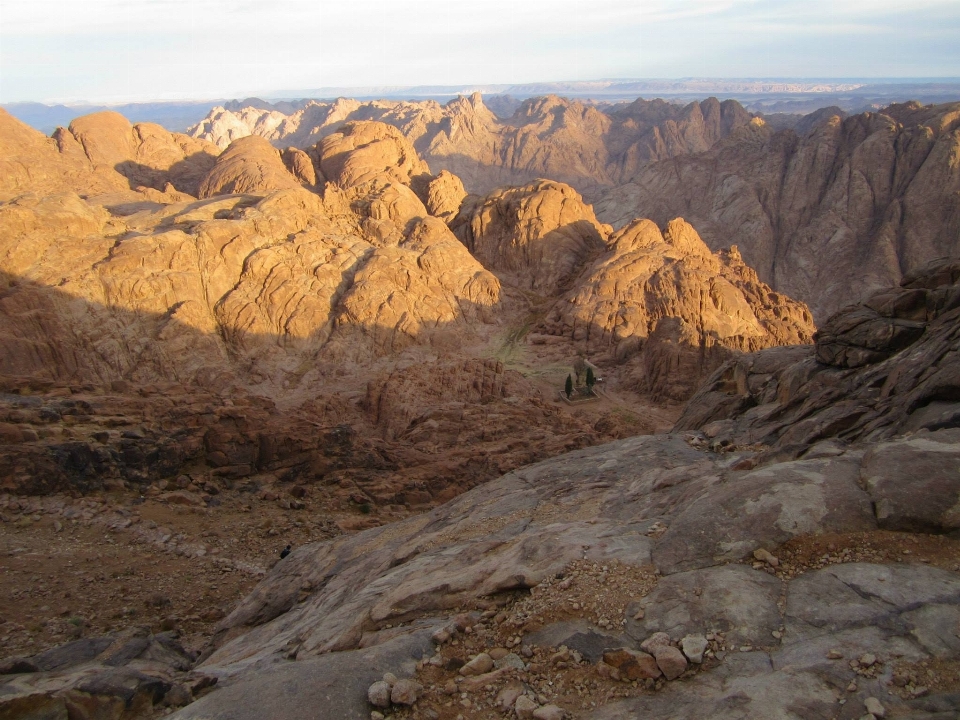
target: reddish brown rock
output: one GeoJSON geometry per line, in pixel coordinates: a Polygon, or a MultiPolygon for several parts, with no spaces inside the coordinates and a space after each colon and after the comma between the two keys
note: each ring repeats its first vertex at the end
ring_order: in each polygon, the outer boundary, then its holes
{"type": "Polygon", "coordinates": [[[238,194],[247,193],[264,195],[277,190],[300,188],[301,183],[285,166],[278,151],[271,146],[269,142],[258,136],[249,136],[235,141],[218,157],[216,163],[203,179],[199,188],[199,197],[204,198],[225,194],[238,194]]]}
{"type": "Polygon", "coordinates": [[[660,677],[663,673],[654,657],[646,653],[623,648],[619,649],[605,652],[603,656],[603,662],[619,671],[621,678],[626,678],[631,680],[654,679],[660,677]]]}
{"type": "Polygon", "coordinates": [[[501,189],[480,200],[457,221],[459,234],[470,251],[488,268],[500,273],[513,284],[551,295],[569,283],[585,263],[606,247],[605,239],[609,230],[597,222],[591,209],[574,189],[561,183],[543,180],[522,187],[501,189]]]}

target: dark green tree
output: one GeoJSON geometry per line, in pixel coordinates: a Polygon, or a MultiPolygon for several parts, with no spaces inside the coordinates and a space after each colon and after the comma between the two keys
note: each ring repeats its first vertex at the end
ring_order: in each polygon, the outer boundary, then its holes
{"type": "Polygon", "coordinates": [[[586,384],[588,388],[592,388],[594,386],[596,379],[592,367],[588,366],[586,372],[586,384]]]}
{"type": "Polygon", "coordinates": [[[565,393],[567,398],[569,399],[572,393],[573,389],[573,382],[572,377],[568,374],[565,385],[565,393]]]}

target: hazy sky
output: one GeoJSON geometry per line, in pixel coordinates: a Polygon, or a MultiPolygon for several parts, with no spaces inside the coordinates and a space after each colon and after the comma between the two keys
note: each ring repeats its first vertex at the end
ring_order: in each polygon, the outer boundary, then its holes
{"type": "Polygon", "coordinates": [[[956,0],[245,0],[0,0],[0,103],[25,100],[113,102],[152,99],[237,97],[319,87],[510,83],[611,78],[742,77],[960,77],[960,1],[956,0]]]}

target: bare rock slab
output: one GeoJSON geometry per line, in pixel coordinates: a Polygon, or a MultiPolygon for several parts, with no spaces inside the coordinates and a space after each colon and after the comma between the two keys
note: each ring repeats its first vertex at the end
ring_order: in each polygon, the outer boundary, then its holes
{"type": "Polygon", "coordinates": [[[833,566],[809,573],[793,580],[788,587],[785,624],[788,638],[791,642],[832,632],[878,625],[899,634],[909,634],[913,629],[922,637],[930,633],[925,623],[936,623],[939,615],[914,612],[920,607],[930,605],[960,606],[960,574],[922,565],[885,565],[865,563],[853,563],[833,566]]]}
{"type": "Polygon", "coordinates": [[[761,546],[774,547],[799,534],[821,532],[853,532],[874,529],[876,525],[870,498],[858,485],[860,473],[859,461],[853,458],[841,457],[783,463],[754,471],[720,485],[711,486],[674,518],[667,531],[654,546],[653,559],[664,575],[741,559],[761,546]]]}
{"type": "Polygon", "coordinates": [[[863,460],[862,476],[868,492],[875,503],[879,527],[894,530],[924,532],[947,532],[960,528],[960,430],[954,429],[919,435],[881,444],[869,450],[863,460]]]}
{"type": "MultiPolygon", "coordinates": [[[[218,683],[219,688],[171,716],[177,720],[260,720],[273,717],[288,720],[368,720],[370,716],[367,690],[376,681],[390,688],[381,678],[386,671],[396,672],[405,667],[412,669],[425,652],[433,651],[427,630],[397,638],[372,648],[328,654],[292,663],[285,663],[256,672],[247,672],[235,678],[227,678],[218,683]]],[[[404,682],[401,677],[393,688],[404,682]]]]}
{"type": "Polygon", "coordinates": [[[769,644],[772,632],[780,627],[780,617],[777,605],[781,590],[781,583],[777,578],[746,566],[732,564],[724,566],[675,574],[662,579],[654,590],[645,598],[627,607],[626,633],[637,640],[645,640],[656,632],[663,632],[672,637],[699,635],[718,630],[724,633],[729,644],[769,644]],[[641,620],[633,619],[641,607],[645,611],[641,620]]]}

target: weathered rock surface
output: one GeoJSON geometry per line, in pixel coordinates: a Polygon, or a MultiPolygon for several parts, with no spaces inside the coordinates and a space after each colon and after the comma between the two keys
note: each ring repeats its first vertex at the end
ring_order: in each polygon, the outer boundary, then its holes
{"type": "Polygon", "coordinates": [[[665,633],[671,637],[679,638],[693,634],[703,635],[718,631],[723,632],[727,641],[734,645],[756,644],[764,645],[769,643],[772,631],[777,630],[781,623],[780,614],[777,606],[781,592],[781,583],[774,577],[754,571],[748,566],[733,564],[692,571],[677,573],[664,578],[646,598],[627,608],[627,633],[638,641],[648,638],[653,633],[665,633]],[[640,607],[645,611],[643,620],[632,619],[640,607]]]}
{"type": "Polygon", "coordinates": [[[227,680],[221,681],[216,692],[209,694],[173,715],[180,720],[190,719],[223,720],[258,720],[268,716],[296,720],[321,717],[351,720],[369,720],[370,708],[367,699],[367,688],[387,671],[412,675],[422,654],[430,650],[429,633],[422,631],[411,635],[406,635],[373,647],[348,652],[323,655],[306,662],[268,664],[233,682],[227,680]]]}
{"type": "Polygon", "coordinates": [[[910,103],[843,118],[840,114],[822,113],[809,127],[776,131],[758,119],[737,128],[707,151],[645,166],[629,183],[613,190],[596,205],[598,217],[618,227],[641,215],[660,223],[680,215],[696,225],[707,244],[715,249],[736,243],[745,259],[772,288],[807,303],[819,321],[846,304],[859,301],[880,288],[896,284],[905,273],[939,257],[960,254],[958,215],[960,179],[954,160],[960,140],[960,104],[926,106],[910,103]]]}
{"type": "Polygon", "coordinates": [[[299,188],[301,183],[285,165],[279,152],[260,136],[249,136],[235,141],[218,157],[213,167],[204,177],[199,186],[199,197],[206,198],[224,194],[267,194],[275,191],[299,188]]]}
{"type": "Polygon", "coordinates": [[[124,713],[134,716],[152,711],[153,706],[180,698],[190,702],[194,697],[185,685],[197,685],[203,676],[189,674],[194,662],[172,633],[152,635],[144,628],[102,637],[77,640],[14,663],[4,662],[5,671],[0,677],[0,718],[64,718],[75,715],[86,718],[120,717],[124,713]]]}
{"type": "Polygon", "coordinates": [[[609,230],[597,222],[591,209],[573,188],[561,183],[542,180],[526,186],[498,190],[479,200],[457,222],[461,229],[459,233],[467,248],[488,268],[503,273],[511,279],[513,284],[539,292],[552,294],[570,282],[583,265],[606,246],[605,239],[609,230]]]}
{"type": "MultiPolygon", "coordinates": [[[[815,348],[778,348],[736,358],[717,370],[688,404],[675,429],[703,428],[714,443],[763,443],[793,457],[813,452],[833,452],[824,444],[819,451],[817,443],[886,438],[920,429],[956,428],[960,414],[957,392],[960,358],[956,346],[960,324],[960,268],[955,260],[935,261],[905,277],[900,288],[881,291],[861,305],[842,310],[828,320],[818,334],[815,348]],[[910,326],[909,336],[891,328],[910,326]]],[[[933,505],[925,511],[927,518],[916,522],[942,526],[948,507],[933,505]]],[[[950,481],[934,472],[926,496],[950,491],[950,481]]],[[[875,463],[874,492],[892,492],[892,487],[882,480],[885,470],[875,463]]],[[[889,522],[905,527],[911,521],[900,517],[889,522]]],[[[953,449],[941,448],[946,454],[926,456],[947,458],[953,449]]],[[[904,450],[915,440],[905,439],[904,450]]]]}
{"type": "Polygon", "coordinates": [[[581,190],[625,182],[648,162],[707,150],[736,128],[748,123],[751,117],[735,100],[720,102],[713,98],[680,106],[660,100],[639,100],[606,113],[600,108],[554,96],[532,98],[520,104],[509,119],[501,120],[488,109],[478,93],[452,100],[443,107],[434,101],[414,102],[367,101],[341,99],[331,102],[311,101],[290,115],[248,106],[234,112],[218,106],[189,133],[224,148],[240,136],[254,134],[267,138],[279,147],[307,148],[336,131],[343,122],[374,120],[397,127],[434,168],[450,171],[463,178],[470,192],[485,193],[499,185],[527,183],[543,176],[574,184],[581,190]]]}
{"type": "Polygon", "coordinates": [[[807,307],[771,291],[741,259],[735,248],[714,255],[690,225],[679,218],[672,220],[663,232],[649,220],[638,220],[609,237],[608,246],[572,291],[549,313],[539,329],[540,333],[570,337],[595,354],[607,354],[622,361],[632,359],[637,389],[660,398],[683,399],[729,356],[771,346],[809,343],[815,330],[807,307]]]}
{"type": "Polygon", "coordinates": [[[143,123],[133,125],[117,112],[101,112],[75,119],[68,129],[59,128],[50,139],[21,123],[4,111],[0,115],[0,199],[7,200],[28,192],[41,194],[76,192],[88,197],[108,193],[143,200],[145,195],[131,192],[143,187],[158,191],[169,201],[179,193],[196,196],[201,178],[212,167],[219,150],[212,144],[177,133],[170,133],[158,125],[143,123]]]}
{"type": "MultiPolygon", "coordinates": [[[[849,666],[824,659],[828,650],[839,645],[845,657],[871,652],[885,658],[896,652],[908,662],[926,657],[954,657],[960,650],[936,636],[936,627],[955,621],[960,607],[960,574],[922,566],[842,565],[783,582],[760,569],[719,563],[751,556],[755,547],[773,546],[792,534],[876,528],[877,520],[856,479],[865,454],[855,449],[829,460],[771,465],[751,473],[731,469],[731,460],[692,449],[678,436],[636,438],[577,452],[522,469],[418,518],[295,551],[222,624],[218,648],[201,667],[208,672],[242,679],[249,663],[264,664],[295,649],[297,661],[377,645],[377,637],[396,637],[386,626],[413,620],[443,625],[454,608],[504,590],[534,586],[575,558],[642,565],[653,562],[666,576],[641,603],[645,611],[638,621],[637,605],[626,608],[627,630],[638,642],[661,630],[676,638],[720,632],[733,652],[717,667],[662,693],[596,711],[583,717],[614,717],[612,708],[640,708],[658,718],[699,701],[720,714],[731,694],[741,693],[750,717],[771,717],[805,698],[803,708],[835,703],[833,687],[845,687],[855,673],[849,666]],[[741,507],[773,512],[740,541],[699,541],[683,553],[684,563],[702,568],[691,572],[673,560],[674,534],[694,539],[706,525],[685,515],[694,504],[722,508],[739,491],[741,507]],[[852,511],[823,491],[822,482],[842,487],[857,504],[852,511]],[[644,534],[657,523],[668,526],[666,534],[644,534]],[[877,618],[902,617],[879,630],[877,618]],[[778,602],[786,592],[786,616],[778,602]]],[[[879,693],[883,677],[858,684],[865,697],[879,693]]],[[[923,481],[907,474],[899,476],[903,485],[923,481]]],[[[935,443],[951,430],[925,434],[935,443]]]]}

